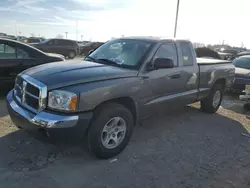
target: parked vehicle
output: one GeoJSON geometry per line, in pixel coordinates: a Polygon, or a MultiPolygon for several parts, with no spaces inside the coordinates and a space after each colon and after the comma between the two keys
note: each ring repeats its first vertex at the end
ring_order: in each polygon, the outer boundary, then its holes
{"type": "Polygon", "coordinates": [[[216,59],[221,59],[219,54],[217,53],[219,52],[217,52],[205,47],[200,47],[195,49],[196,52],[196,56],[199,57],[203,57],[208,58],[208,57],[216,59]]]}
{"type": "Polygon", "coordinates": [[[76,41],[64,39],[49,39],[37,44],[31,44],[35,47],[45,52],[56,53],[61,54],[71,59],[75,58],[75,57],[79,52],[79,46],[76,41]]]}
{"type": "Polygon", "coordinates": [[[122,151],[128,143],[132,134],[134,125],[140,120],[160,111],[167,107],[186,105],[201,100],[201,110],[208,113],[215,113],[219,107],[222,100],[224,89],[233,83],[234,77],[234,67],[231,62],[211,59],[196,59],[194,50],[191,43],[185,40],[166,40],[133,37],[112,40],[106,43],[94,51],[82,61],[70,61],[63,63],[54,63],[29,69],[23,72],[17,77],[16,86],[7,96],[7,104],[10,116],[16,126],[31,132],[39,130],[52,138],[59,138],[74,140],[86,137],[90,151],[98,157],[103,158],[113,157],[122,151]]]}
{"type": "Polygon", "coordinates": [[[222,52],[218,52],[218,53],[220,57],[220,59],[225,60],[233,60],[235,58],[233,54],[229,53],[222,52]]]}
{"type": "Polygon", "coordinates": [[[96,49],[105,43],[99,42],[90,42],[84,45],[81,45],[80,48],[80,54],[82,55],[86,55],[84,56],[88,55],[89,52],[96,49]]]}
{"type": "Polygon", "coordinates": [[[39,43],[43,41],[43,39],[42,38],[30,37],[31,38],[27,38],[23,39],[23,42],[29,44],[35,43],[39,43]]]}
{"type": "Polygon", "coordinates": [[[42,64],[51,62],[60,61],[64,60],[64,58],[57,54],[47,54],[39,50],[25,44],[15,41],[1,38],[0,41],[0,79],[1,87],[5,84],[14,84],[15,78],[19,73],[31,67],[42,64]]]}
{"type": "MultiPolygon", "coordinates": [[[[24,42],[25,38],[26,39],[28,38],[24,36],[17,36],[17,41],[22,42],[24,42]]],[[[0,37],[1,37],[1,36],[0,35],[0,37]]]]}
{"type": "Polygon", "coordinates": [[[220,48],[218,52],[230,54],[230,60],[232,60],[236,58],[239,51],[240,50],[232,49],[221,48],[221,50],[220,48]]]}
{"type": "Polygon", "coordinates": [[[0,33],[0,37],[3,37],[8,35],[5,33],[0,33]]]}
{"type": "Polygon", "coordinates": [[[245,86],[248,85],[250,85],[250,55],[245,55],[247,56],[241,56],[237,58],[233,61],[233,65],[235,66],[235,82],[231,90],[236,92],[239,93],[243,92],[245,90],[245,86]]]}
{"type": "Polygon", "coordinates": [[[87,47],[91,46],[91,42],[87,41],[83,41],[81,42],[77,42],[79,46],[79,53],[80,55],[84,55],[84,49],[87,47]]]}
{"type": "Polygon", "coordinates": [[[0,38],[9,39],[14,40],[18,39],[14,36],[12,35],[8,35],[4,36],[0,36],[0,38]]]}
{"type": "Polygon", "coordinates": [[[237,57],[248,55],[250,55],[250,51],[244,51],[239,53],[238,52],[237,57]]]}
{"type": "Polygon", "coordinates": [[[77,41],[78,45],[80,46],[84,46],[88,44],[89,43],[91,42],[87,41],[77,41]]]}
{"type": "Polygon", "coordinates": [[[8,38],[14,40],[18,39],[17,38],[16,36],[12,35],[7,35],[8,38]]]}

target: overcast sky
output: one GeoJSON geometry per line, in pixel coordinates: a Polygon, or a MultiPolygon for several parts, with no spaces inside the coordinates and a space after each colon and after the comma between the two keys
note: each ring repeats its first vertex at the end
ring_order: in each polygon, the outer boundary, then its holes
{"type": "MultiPolygon", "coordinates": [[[[28,36],[32,33],[50,38],[60,34],[64,36],[66,31],[68,32],[68,38],[76,39],[76,27],[77,29],[77,39],[80,40],[83,34],[83,39],[90,40],[100,40],[104,41],[114,37],[120,37],[121,35],[130,36],[156,36],[173,37],[174,24],[176,7],[177,0],[75,0],[0,0],[0,20],[1,24],[0,31],[15,35],[16,33],[28,36]]],[[[179,20],[177,34],[177,38],[182,38],[189,39],[196,42],[212,43],[222,43],[223,39],[227,43],[234,45],[241,46],[242,42],[245,46],[250,47],[250,28],[247,21],[250,17],[249,4],[250,6],[250,0],[180,0],[179,20]]]]}

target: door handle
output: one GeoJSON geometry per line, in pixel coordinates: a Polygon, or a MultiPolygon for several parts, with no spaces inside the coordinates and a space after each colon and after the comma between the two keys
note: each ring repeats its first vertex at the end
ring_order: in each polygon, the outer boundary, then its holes
{"type": "Polygon", "coordinates": [[[181,77],[180,73],[176,73],[178,74],[174,74],[169,77],[172,79],[177,79],[181,77]]]}

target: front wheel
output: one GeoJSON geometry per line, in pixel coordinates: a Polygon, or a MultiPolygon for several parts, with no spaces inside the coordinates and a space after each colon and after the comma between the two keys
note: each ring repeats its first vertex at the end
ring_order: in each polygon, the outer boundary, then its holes
{"type": "Polygon", "coordinates": [[[69,59],[74,59],[76,55],[77,54],[73,51],[70,51],[68,55],[69,59]]]}
{"type": "Polygon", "coordinates": [[[211,92],[208,97],[202,100],[201,103],[201,109],[203,112],[210,113],[215,113],[219,108],[221,104],[223,98],[223,94],[224,88],[222,84],[217,84],[212,88],[211,92]]]}
{"type": "Polygon", "coordinates": [[[93,120],[88,131],[87,139],[89,148],[92,153],[99,158],[106,159],[115,156],[121,152],[126,146],[131,138],[133,126],[133,117],[130,111],[125,107],[119,104],[113,103],[109,103],[102,106],[96,110],[93,120]]]}

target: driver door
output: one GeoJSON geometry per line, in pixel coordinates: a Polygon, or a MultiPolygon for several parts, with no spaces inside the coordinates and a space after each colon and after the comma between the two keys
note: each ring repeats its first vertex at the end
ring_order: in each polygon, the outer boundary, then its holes
{"type": "Polygon", "coordinates": [[[145,95],[141,99],[140,104],[140,108],[141,116],[144,117],[151,116],[155,112],[159,112],[159,110],[163,110],[167,108],[171,108],[177,105],[180,96],[183,91],[183,83],[181,75],[181,70],[179,65],[177,48],[175,42],[166,42],[159,47],[156,52],[152,59],[151,63],[153,63],[156,58],[168,58],[173,60],[174,64],[174,68],[164,69],[152,70],[145,73],[140,73],[140,77],[145,78],[143,81],[143,86],[145,91],[143,95],[145,95]]]}

